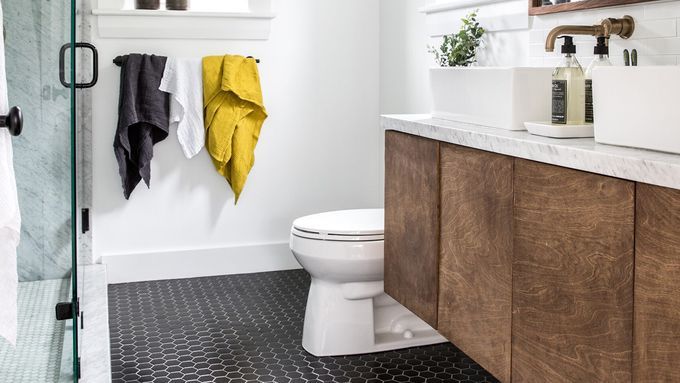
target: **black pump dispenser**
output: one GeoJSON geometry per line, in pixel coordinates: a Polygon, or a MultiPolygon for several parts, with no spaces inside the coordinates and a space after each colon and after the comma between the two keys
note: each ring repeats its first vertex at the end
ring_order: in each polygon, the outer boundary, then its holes
{"type": "Polygon", "coordinates": [[[603,36],[598,36],[597,39],[597,44],[594,48],[594,54],[597,55],[608,55],[609,53],[607,38],[603,36]]]}
{"type": "Polygon", "coordinates": [[[566,36],[561,36],[558,38],[563,38],[564,42],[561,48],[561,53],[566,54],[575,54],[576,52],[576,47],[573,43],[573,38],[572,36],[568,36],[564,35],[566,36]]]}

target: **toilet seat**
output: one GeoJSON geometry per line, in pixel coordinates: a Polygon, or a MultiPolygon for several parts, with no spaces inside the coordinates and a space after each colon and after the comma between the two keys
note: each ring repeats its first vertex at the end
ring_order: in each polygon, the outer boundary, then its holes
{"type": "Polygon", "coordinates": [[[292,224],[291,234],[299,237],[313,240],[334,241],[351,242],[382,241],[384,238],[384,209],[359,209],[353,210],[335,211],[311,215],[296,219],[292,224]]]}
{"type": "Polygon", "coordinates": [[[372,235],[346,235],[333,233],[313,232],[300,230],[300,229],[293,227],[291,231],[291,234],[297,237],[313,240],[328,241],[351,242],[357,242],[380,241],[384,240],[384,234],[372,235]]]}

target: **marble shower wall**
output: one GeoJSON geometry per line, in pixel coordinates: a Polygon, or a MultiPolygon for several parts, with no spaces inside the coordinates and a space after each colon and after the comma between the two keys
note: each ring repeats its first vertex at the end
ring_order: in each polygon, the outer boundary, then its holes
{"type": "Polygon", "coordinates": [[[71,270],[70,167],[70,109],[69,90],[59,83],[58,58],[59,48],[69,41],[70,10],[67,2],[38,0],[4,0],[3,5],[6,34],[6,65],[10,105],[20,105],[24,115],[24,132],[14,140],[15,165],[22,216],[22,227],[21,240],[18,251],[18,265],[20,280],[27,281],[63,278],[69,275],[71,270]]]}

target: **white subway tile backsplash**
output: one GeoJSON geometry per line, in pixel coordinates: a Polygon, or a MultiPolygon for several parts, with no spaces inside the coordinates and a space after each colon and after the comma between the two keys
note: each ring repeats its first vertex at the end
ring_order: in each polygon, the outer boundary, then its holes
{"type": "Polygon", "coordinates": [[[554,14],[552,15],[538,16],[534,16],[530,18],[530,29],[550,29],[554,27],[559,25],[559,20],[558,15],[554,14]]]}
{"type": "Polygon", "coordinates": [[[543,67],[545,66],[544,61],[545,60],[541,57],[530,57],[528,61],[528,65],[531,67],[543,67]]]}
{"type": "Polygon", "coordinates": [[[549,67],[557,67],[561,62],[561,58],[559,57],[553,57],[551,58],[545,58],[544,61],[544,66],[549,67]]]}
{"type": "Polygon", "coordinates": [[[544,43],[549,30],[545,29],[547,30],[539,29],[541,30],[530,30],[529,33],[529,40],[530,44],[540,44],[544,43]]]}
{"type": "MultiPolygon", "coordinates": [[[[667,55],[649,56],[643,55],[638,58],[638,66],[663,65],[678,65],[678,60],[677,56],[671,55],[667,55]]],[[[613,65],[619,66],[623,66],[624,64],[622,52],[617,52],[617,54],[609,57],[613,65]]]]}
{"type": "Polygon", "coordinates": [[[643,66],[654,65],[678,65],[678,56],[670,56],[666,55],[664,56],[645,56],[639,57],[639,65],[643,66]]]}
{"type": "Polygon", "coordinates": [[[671,1],[667,2],[660,2],[646,3],[644,6],[644,19],[654,19],[675,18],[680,17],[680,1],[671,1]]]}
{"type": "Polygon", "coordinates": [[[537,44],[530,44],[529,47],[529,56],[532,57],[545,57],[549,54],[545,52],[544,44],[540,43],[535,43],[537,44]]]}
{"type": "Polygon", "coordinates": [[[656,38],[636,40],[632,39],[628,40],[616,40],[612,39],[610,42],[610,52],[613,56],[617,51],[621,52],[625,49],[637,49],[639,56],[672,55],[680,55],[680,38],[676,37],[670,38],[656,38]]]}
{"type": "Polygon", "coordinates": [[[559,16],[559,24],[562,25],[568,24],[589,25],[599,24],[602,19],[610,17],[619,18],[628,15],[636,19],[642,19],[644,16],[644,9],[640,6],[625,6],[623,7],[612,7],[600,8],[589,10],[569,12],[557,13],[559,16]]]}
{"type": "Polygon", "coordinates": [[[579,42],[575,42],[577,55],[578,58],[585,57],[592,57],[594,54],[594,46],[596,45],[596,41],[595,37],[591,37],[589,41],[579,42]]]}
{"type": "Polygon", "coordinates": [[[560,48],[561,44],[557,44],[554,52],[545,52],[545,41],[535,44],[529,44],[529,57],[559,57],[561,56],[560,52],[560,48]]]}
{"type": "Polygon", "coordinates": [[[666,37],[675,37],[677,34],[676,19],[663,19],[653,20],[644,19],[636,21],[635,30],[632,39],[640,39],[666,37]]]}
{"type": "MultiPolygon", "coordinates": [[[[529,39],[530,43],[535,44],[545,44],[547,36],[550,30],[548,29],[540,30],[533,29],[529,31],[529,39]]],[[[594,37],[590,36],[576,35],[573,38],[574,42],[589,42],[594,41],[594,37]]],[[[559,46],[561,45],[561,40],[558,40],[556,45],[559,46]]]]}

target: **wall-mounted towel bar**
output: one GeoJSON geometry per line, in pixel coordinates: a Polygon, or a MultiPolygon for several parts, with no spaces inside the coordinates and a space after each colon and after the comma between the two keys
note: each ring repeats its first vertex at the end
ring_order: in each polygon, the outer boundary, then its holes
{"type": "MultiPolygon", "coordinates": [[[[121,66],[122,64],[122,56],[118,56],[113,59],[113,63],[118,66],[121,66]]],[[[259,59],[255,59],[256,63],[260,63],[260,61],[259,59]]],[[[253,58],[253,56],[246,56],[249,58],[253,58]]]]}
{"type": "Polygon", "coordinates": [[[23,118],[22,113],[20,107],[15,106],[10,109],[8,114],[4,116],[0,116],[0,128],[7,128],[12,136],[17,136],[21,134],[23,127],[23,118]]]}

